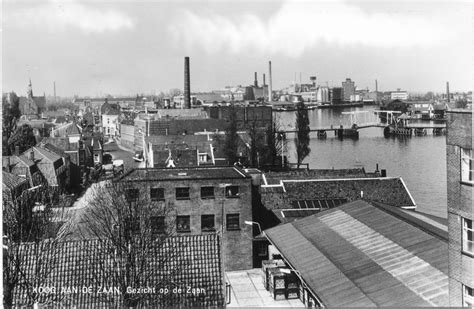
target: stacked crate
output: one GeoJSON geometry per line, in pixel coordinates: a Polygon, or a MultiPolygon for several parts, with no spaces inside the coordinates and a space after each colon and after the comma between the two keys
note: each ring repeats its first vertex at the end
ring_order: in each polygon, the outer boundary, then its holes
{"type": "Polygon", "coordinates": [[[263,261],[262,261],[263,281],[265,289],[268,290],[269,290],[269,269],[271,269],[285,266],[284,262],[281,260],[265,260],[263,261]]]}
{"type": "Polygon", "coordinates": [[[299,298],[299,292],[300,294],[299,287],[299,280],[295,273],[291,272],[290,274],[285,274],[285,283],[286,299],[295,299],[299,298]]]}
{"type": "Polygon", "coordinates": [[[269,290],[275,300],[281,300],[286,299],[286,278],[285,274],[281,272],[280,268],[273,268],[269,269],[269,290]]]}

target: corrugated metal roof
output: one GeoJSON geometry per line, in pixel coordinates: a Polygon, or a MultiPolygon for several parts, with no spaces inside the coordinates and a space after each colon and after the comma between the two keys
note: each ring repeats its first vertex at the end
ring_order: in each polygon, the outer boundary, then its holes
{"type": "Polygon", "coordinates": [[[448,306],[448,272],[447,241],[432,234],[416,226],[415,221],[405,220],[366,202],[359,200],[286,224],[269,229],[264,232],[285,258],[301,275],[308,285],[326,306],[448,306]]]}

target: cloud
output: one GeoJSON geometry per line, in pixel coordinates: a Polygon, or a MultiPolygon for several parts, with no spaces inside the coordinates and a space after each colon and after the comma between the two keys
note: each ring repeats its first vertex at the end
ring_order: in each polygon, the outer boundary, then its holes
{"type": "Polygon", "coordinates": [[[63,1],[57,0],[53,0],[49,2],[33,8],[20,9],[10,16],[9,20],[22,25],[46,26],[55,31],[60,30],[65,30],[69,28],[75,28],[87,33],[101,33],[113,31],[118,31],[124,29],[130,29],[134,27],[134,21],[127,15],[116,10],[110,9],[102,9],[94,8],[89,5],[85,5],[73,0],[63,1]]]}
{"type": "Polygon", "coordinates": [[[279,53],[292,57],[297,57],[307,50],[323,42],[342,45],[358,45],[370,47],[396,47],[431,46],[439,43],[439,38],[446,35],[446,29],[437,22],[420,15],[377,13],[369,13],[358,7],[335,0],[331,1],[308,1],[288,0],[266,21],[262,21],[258,16],[250,14],[239,16],[238,20],[225,17],[214,14],[204,16],[185,10],[182,14],[183,18],[177,19],[168,28],[170,34],[175,40],[176,44],[181,44],[188,48],[197,46],[210,53],[216,53],[226,50],[235,53],[249,53],[272,54],[279,53]]]}

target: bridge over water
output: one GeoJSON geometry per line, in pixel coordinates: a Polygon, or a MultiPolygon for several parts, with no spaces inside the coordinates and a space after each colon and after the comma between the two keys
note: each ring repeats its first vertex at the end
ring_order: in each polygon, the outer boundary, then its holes
{"type": "MultiPolygon", "coordinates": [[[[370,111],[360,111],[342,112],[340,121],[329,126],[319,127],[310,127],[310,132],[336,131],[342,128],[347,129],[354,129],[356,130],[373,127],[379,127],[383,128],[388,126],[401,127],[408,129],[442,129],[446,127],[446,124],[421,123],[410,123],[410,119],[399,111],[372,110],[370,111]],[[382,121],[381,114],[385,117],[386,121],[382,121]]],[[[280,130],[286,133],[297,133],[296,129],[293,127],[289,127],[282,130],[280,130]]]]}

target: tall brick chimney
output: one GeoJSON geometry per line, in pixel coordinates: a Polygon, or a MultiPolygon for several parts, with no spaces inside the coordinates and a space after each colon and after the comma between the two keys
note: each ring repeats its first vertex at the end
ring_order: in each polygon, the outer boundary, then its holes
{"type": "Polygon", "coordinates": [[[269,81],[268,94],[268,98],[269,102],[272,102],[272,72],[271,61],[269,61],[269,81]]]}
{"type": "Polygon", "coordinates": [[[448,104],[450,101],[450,95],[449,86],[449,82],[446,82],[446,85],[447,99],[448,104]]]}
{"type": "Polygon", "coordinates": [[[257,72],[255,72],[254,75],[254,86],[257,87],[258,87],[258,83],[257,72]]]}
{"type": "Polygon", "coordinates": [[[267,85],[266,84],[265,74],[263,74],[263,86],[267,85]]]}
{"type": "Polygon", "coordinates": [[[189,57],[185,57],[185,61],[184,66],[185,64],[184,81],[184,102],[185,108],[190,109],[191,107],[191,100],[190,81],[190,72],[189,61],[189,57]]]}

